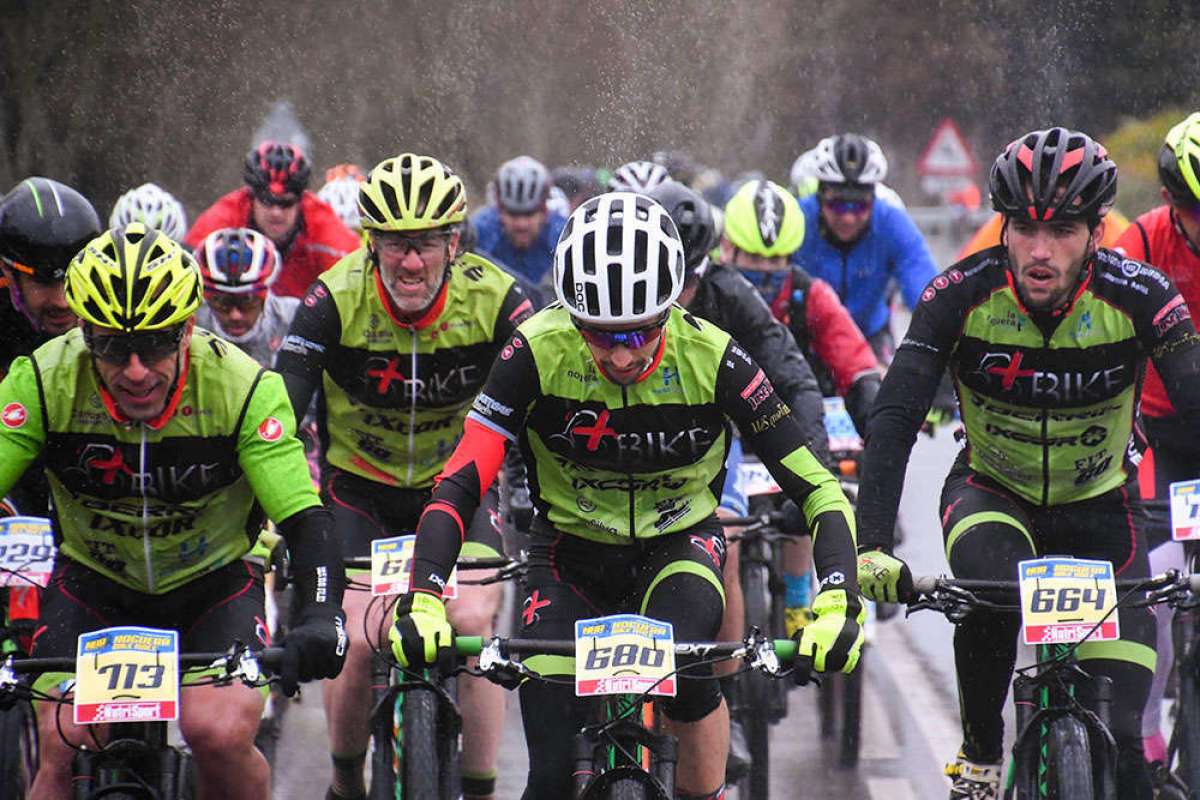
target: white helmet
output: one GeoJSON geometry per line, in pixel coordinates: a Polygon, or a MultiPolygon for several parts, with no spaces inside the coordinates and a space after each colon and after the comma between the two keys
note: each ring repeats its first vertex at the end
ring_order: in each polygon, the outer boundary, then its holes
{"type": "Polygon", "coordinates": [[[556,185],[552,185],[549,190],[547,197],[546,204],[547,210],[552,213],[557,213],[564,217],[568,216],[571,211],[570,201],[565,192],[556,185]]]}
{"type": "Polygon", "coordinates": [[[165,234],[176,241],[182,241],[187,231],[187,221],[185,212],[181,204],[172,195],[153,183],[145,183],[123,194],[117,201],[110,216],[109,228],[123,227],[135,222],[140,222],[165,234]]]}
{"type": "Polygon", "coordinates": [[[547,190],[549,183],[549,174],[547,168],[540,162],[528,156],[519,156],[504,163],[499,168],[495,179],[496,201],[500,208],[513,213],[530,213],[540,210],[547,196],[547,190]]]}
{"type": "Polygon", "coordinates": [[[681,291],[685,272],[683,247],[675,224],[664,207],[647,196],[628,192],[610,192],[591,198],[576,208],[569,217],[556,247],[553,277],[557,298],[575,318],[589,323],[608,324],[633,324],[654,320],[668,310],[681,291]]]}
{"type": "Polygon", "coordinates": [[[665,181],[671,179],[667,169],[662,165],[647,161],[632,161],[621,166],[613,173],[608,183],[608,192],[632,192],[646,194],[665,181]]]}
{"type": "Polygon", "coordinates": [[[815,148],[811,168],[815,177],[822,183],[874,184],[884,180],[888,170],[887,160],[878,144],[869,138],[853,133],[847,133],[822,139],[815,148]]]}
{"type": "Polygon", "coordinates": [[[789,177],[790,185],[794,188],[799,187],[806,188],[809,182],[817,182],[818,148],[815,147],[803,153],[794,161],[790,171],[789,177]]]}
{"type": "Polygon", "coordinates": [[[326,183],[317,193],[318,198],[331,206],[341,221],[351,230],[357,232],[361,230],[361,221],[358,203],[360,181],[354,177],[346,176],[337,178],[326,183]]]}

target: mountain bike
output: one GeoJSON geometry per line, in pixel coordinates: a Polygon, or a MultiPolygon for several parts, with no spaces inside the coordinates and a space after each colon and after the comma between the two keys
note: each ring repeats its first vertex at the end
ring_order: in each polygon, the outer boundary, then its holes
{"type": "MultiPolygon", "coordinates": [[[[594,721],[576,733],[572,775],[574,800],[673,800],[677,754],[675,738],[646,726],[643,706],[653,700],[650,688],[640,692],[623,692],[589,699],[595,705],[594,721]]],[[[478,667],[471,673],[482,675],[510,689],[526,679],[553,682],[560,679],[540,675],[510,657],[518,655],[545,655],[576,656],[575,641],[505,638],[457,637],[454,646],[459,657],[479,655],[478,667]]],[[[802,672],[806,682],[810,663],[806,657],[797,657],[797,643],[790,639],[770,640],[756,630],[740,642],[673,643],[674,655],[700,656],[710,660],[738,659],[745,662],[745,670],[759,672],[777,679],[789,676],[794,670],[802,672]]]]}
{"type": "MultiPolygon", "coordinates": [[[[1035,664],[1018,670],[1012,686],[1017,715],[1017,734],[1005,783],[1006,800],[1062,800],[1116,800],[1116,744],[1108,727],[1111,680],[1088,674],[1074,657],[1079,642],[1038,644],[1035,664]]],[[[918,577],[914,581],[916,599],[908,604],[908,613],[929,608],[940,612],[952,623],[960,622],[976,609],[998,612],[1022,613],[1022,606],[1012,602],[1019,594],[1019,581],[962,580],[939,577],[918,577]]],[[[1092,626],[1084,639],[1091,635],[1120,607],[1166,603],[1177,607],[1193,604],[1200,585],[1200,577],[1170,572],[1144,579],[1123,579],[1115,582],[1118,597],[1104,619],[1092,626]]]]}
{"type": "MultiPolygon", "coordinates": [[[[194,795],[189,754],[168,743],[168,723],[163,721],[145,722],[132,721],[109,723],[106,742],[95,740],[92,748],[78,748],[73,763],[73,800],[182,800],[194,795]]],[[[193,669],[214,670],[215,674],[203,683],[230,685],[235,681],[257,688],[267,683],[266,672],[277,672],[282,662],[283,648],[252,651],[237,643],[225,653],[180,653],[178,662],[181,670],[193,669]]],[[[59,703],[59,711],[73,703],[72,695],[61,697],[39,694],[18,677],[49,672],[74,673],[77,658],[19,658],[9,655],[0,667],[0,699],[36,700],[59,703]]]]}

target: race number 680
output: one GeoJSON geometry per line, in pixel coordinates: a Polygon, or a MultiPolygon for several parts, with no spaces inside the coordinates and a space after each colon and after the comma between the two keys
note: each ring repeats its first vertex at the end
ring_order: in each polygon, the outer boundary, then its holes
{"type": "Polygon", "coordinates": [[[614,668],[633,666],[635,663],[641,666],[651,668],[661,667],[665,658],[665,651],[661,649],[642,647],[634,643],[626,643],[612,647],[598,646],[589,651],[585,664],[586,670],[603,670],[610,666],[614,668]]]}

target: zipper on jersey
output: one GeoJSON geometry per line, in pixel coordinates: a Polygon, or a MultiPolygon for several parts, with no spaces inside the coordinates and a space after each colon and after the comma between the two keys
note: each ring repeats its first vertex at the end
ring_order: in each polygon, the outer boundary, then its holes
{"type": "MultiPolygon", "coordinates": [[[[1042,451],[1043,473],[1043,492],[1042,506],[1049,505],[1050,476],[1049,471],[1050,447],[1048,439],[1048,425],[1049,413],[1048,408],[1043,408],[1041,414],[1042,451]]],[[[1049,349],[1050,337],[1043,330],[1043,349],[1049,349]]],[[[1030,397],[1032,401],[1034,383],[1031,383],[1030,397]]]]}
{"type": "Polygon", "coordinates": [[[138,480],[142,503],[143,550],[148,590],[153,594],[157,585],[153,571],[151,542],[149,533],[148,508],[146,489],[147,467],[146,463],[147,447],[145,423],[140,423],[139,472],[138,480]]]}
{"type": "Polygon", "coordinates": [[[406,484],[411,486],[413,478],[414,460],[414,445],[417,409],[417,389],[418,383],[417,366],[418,362],[417,355],[417,343],[418,331],[414,327],[410,331],[411,349],[410,372],[410,380],[409,384],[411,397],[408,438],[408,463],[406,484]]]}
{"type": "MultiPolygon", "coordinates": [[[[629,532],[631,541],[636,542],[637,538],[636,533],[635,494],[635,479],[632,472],[625,473],[629,480],[629,532]]],[[[623,409],[628,407],[627,390],[626,386],[622,384],[621,389],[623,409]]],[[[617,457],[620,458],[620,448],[618,439],[617,444],[617,457]]]]}

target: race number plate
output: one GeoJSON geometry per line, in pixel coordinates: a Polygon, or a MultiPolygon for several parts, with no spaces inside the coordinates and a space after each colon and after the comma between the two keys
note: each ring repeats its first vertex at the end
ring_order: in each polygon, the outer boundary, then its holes
{"type": "MultiPolygon", "coordinates": [[[[415,535],[402,536],[376,540],[372,541],[371,566],[371,591],[374,596],[398,594],[409,591],[412,565],[412,558],[415,546],[415,535]]],[[[457,597],[457,570],[453,570],[443,593],[443,599],[453,599],[457,597]]]]}
{"type": "Polygon", "coordinates": [[[49,520],[41,517],[11,517],[0,519],[0,586],[28,586],[32,584],[42,587],[47,585],[53,566],[56,549],[49,520]]]}
{"type": "Polygon", "coordinates": [[[676,690],[673,625],[637,615],[627,614],[575,621],[576,661],[576,696],[587,696],[648,692],[653,695],[675,696],[676,690]]]}
{"type": "Polygon", "coordinates": [[[79,635],[77,652],[74,715],[75,724],[170,721],[177,718],[179,701],[178,632],[134,627],[116,627],[79,635]]]}
{"type": "Polygon", "coordinates": [[[1170,483],[1170,506],[1172,537],[1175,541],[1200,540],[1200,479],[1170,483]]]}
{"type": "Polygon", "coordinates": [[[846,408],[843,397],[825,397],[824,402],[824,422],[829,442],[829,449],[833,452],[860,451],[864,445],[846,408]]]}
{"type": "Polygon", "coordinates": [[[1113,566],[1110,562],[1064,558],[1048,558],[1019,562],[1019,575],[1024,637],[1024,642],[1031,645],[1078,642],[1086,638],[1090,641],[1114,640],[1120,638],[1117,613],[1108,614],[1116,605],[1116,589],[1113,566]],[[1091,632],[1103,618],[1103,623],[1091,632]]]}

